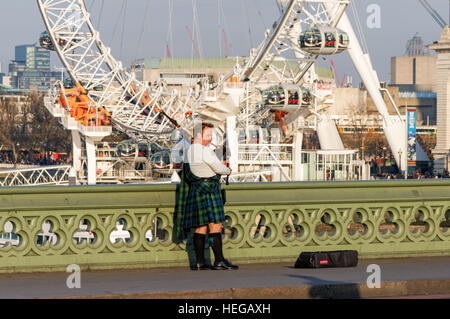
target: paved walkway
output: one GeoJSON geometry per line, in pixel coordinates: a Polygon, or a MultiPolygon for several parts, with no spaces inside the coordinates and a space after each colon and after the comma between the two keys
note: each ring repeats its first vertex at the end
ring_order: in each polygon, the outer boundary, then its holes
{"type": "Polygon", "coordinates": [[[87,297],[114,298],[309,298],[331,298],[344,297],[361,298],[415,295],[450,295],[450,257],[430,257],[428,258],[417,258],[360,260],[358,266],[353,268],[295,269],[292,264],[257,264],[241,265],[240,270],[212,271],[194,271],[184,268],[169,268],[138,270],[85,271],[81,273],[81,289],[68,289],[65,283],[70,273],[8,274],[0,274],[0,298],[42,298],[87,297]],[[381,289],[368,289],[366,283],[368,276],[367,268],[368,264],[378,264],[381,269],[381,289]]]}

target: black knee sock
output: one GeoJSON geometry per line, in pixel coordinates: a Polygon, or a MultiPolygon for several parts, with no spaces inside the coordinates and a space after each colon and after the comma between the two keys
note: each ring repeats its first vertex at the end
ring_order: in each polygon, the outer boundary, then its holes
{"type": "Polygon", "coordinates": [[[212,233],[209,235],[212,239],[213,237],[213,244],[212,249],[214,254],[215,260],[215,262],[219,262],[224,260],[224,258],[222,248],[222,234],[220,233],[212,233]]]}
{"type": "Polygon", "coordinates": [[[193,238],[194,247],[197,261],[197,263],[202,265],[203,264],[205,263],[204,258],[205,241],[206,235],[197,233],[194,233],[193,238]]]}

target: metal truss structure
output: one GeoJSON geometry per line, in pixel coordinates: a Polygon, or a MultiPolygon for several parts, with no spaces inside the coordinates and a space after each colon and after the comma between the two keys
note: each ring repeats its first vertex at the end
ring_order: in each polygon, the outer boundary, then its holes
{"type": "Polygon", "coordinates": [[[0,186],[8,187],[17,186],[30,186],[61,185],[67,185],[69,182],[69,173],[72,167],[71,165],[61,165],[57,166],[43,166],[35,168],[12,169],[8,170],[0,171],[0,186]]]}
{"type": "Polygon", "coordinates": [[[89,13],[83,0],[37,0],[38,5],[51,40],[51,46],[57,53],[61,61],[75,83],[79,83],[86,91],[91,103],[90,108],[96,108],[105,107],[112,115],[112,120],[115,126],[131,135],[135,132],[160,141],[162,136],[167,138],[176,126],[188,128],[194,119],[192,115],[201,102],[201,92],[191,91],[183,95],[173,91],[169,92],[163,84],[150,88],[144,83],[135,79],[132,73],[127,72],[120,62],[111,55],[111,49],[101,41],[99,33],[93,26],[89,13]]]}
{"type": "Polygon", "coordinates": [[[318,55],[306,52],[299,47],[298,40],[301,32],[315,26],[323,26],[335,28],[347,7],[349,0],[288,0],[290,1],[279,2],[281,14],[280,18],[274,23],[272,30],[267,30],[265,36],[265,40],[255,49],[251,51],[250,58],[242,72],[242,78],[246,80],[250,80],[257,83],[260,82],[266,83],[271,81],[268,78],[268,74],[272,73],[280,83],[291,83],[296,84],[300,82],[317,59],[318,55]],[[282,56],[295,58],[297,66],[287,65],[293,61],[286,61],[277,67],[273,62],[282,56]],[[325,7],[324,3],[328,3],[328,7],[325,7]]]}
{"type": "MultiPolygon", "coordinates": [[[[47,30],[54,48],[75,84],[80,83],[83,88],[87,90],[93,108],[105,107],[112,115],[112,121],[120,129],[129,134],[136,132],[160,139],[162,134],[166,136],[174,130],[174,122],[180,127],[187,129],[197,117],[196,111],[204,103],[205,97],[202,91],[196,92],[192,90],[183,96],[175,91],[169,92],[162,83],[158,87],[150,88],[144,83],[136,80],[132,74],[127,72],[123,67],[111,54],[111,50],[103,44],[98,31],[94,28],[84,0],[37,0],[47,30]]],[[[266,32],[266,37],[259,47],[253,51],[245,66],[241,70],[240,79],[250,79],[255,83],[264,82],[268,71],[273,72],[280,83],[299,83],[318,57],[301,50],[298,45],[298,36],[301,31],[316,25],[335,27],[346,8],[349,0],[292,0],[281,8],[281,16],[271,31],[266,32]],[[294,74],[292,66],[276,67],[273,61],[288,52],[293,53],[297,61],[294,74]],[[328,8],[324,7],[324,2],[330,3],[328,8]]],[[[220,88],[220,82],[215,86],[220,88]]],[[[58,96],[53,96],[54,102],[58,96]]]]}
{"type": "MultiPolygon", "coordinates": [[[[274,123],[273,109],[261,102],[260,91],[274,84],[305,86],[312,90],[313,98],[322,99],[314,90],[315,73],[311,68],[321,52],[311,53],[299,47],[299,37],[302,32],[314,28],[329,30],[340,28],[349,33],[352,43],[351,56],[381,114],[386,115],[386,106],[383,102],[369,58],[363,55],[345,12],[350,0],[277,0],[280,10],[280,16],[271,29],[266,31],[265,38],[259,46],[251,51],[244,64],[236,66],[233,75],[221,77],[219,83],[210,84],[203,80],[202,84],[184,94],[168,90],[163,81],[151,87],[146,83],[139,81],[112,56],[111,51],[101,40],[99,32],[94,28],[84,0],[36,0],[49,36],[49,47],[55,50],[76,86],[86,91],[90,108],[97,110],[103,108],[111,114],[111,121],[115,127],[130,136],[149,140],[168,147],[173,146],[169,136],[177,129],[187,131],[200,119],[211,118],[222,125],[221,132],[235,137],[230,149],[234,149],[235,165],[241,156],[235,132],[236,124],[268,126],[274,123]],[[235,117],[234,126],[224,123],[229,117],[235,117]]],[[[103,135],[97,132],[92,132],[78,124],[67,128],[80,134],[86,143],[88,184],[94,184],[97,177],[95,144],[103,135]]],[[[319,116],[312,104],[308,107],[291,108],[281,112],[289,125],[299,117],[319,116]]],[[[60,84],[61,90],[53,90],[47,100],[47,108],[55,114],[62,113],[58,100],[64,90],[60,84]]],[[[393,140],[389,136],[398,135],[401,130],[393,124],[387,127],[389,141],[393,140]]],[[[273,165],[281,166],[275,156],[273,165]]],[[[80,154],[79,144],[76,151],[74,145],[74,153],[80,154]]],[[[397,143],[393,148],[403,147],[397,143]]],[[[263,151],[273,154],[271,149],[263,151]]],[[[297,132],[291,132],[291,137],[297,132]]],[[[81,167],[79,162],[75,167],[81,167]]]]}

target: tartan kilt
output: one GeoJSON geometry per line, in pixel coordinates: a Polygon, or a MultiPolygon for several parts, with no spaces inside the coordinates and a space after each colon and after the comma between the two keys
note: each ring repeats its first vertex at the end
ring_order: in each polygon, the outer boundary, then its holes
{"type": "Polygon", "coordinates": [[[190,171],[190,167],[188,163],[184,163],[181,175],[181,181],[177,189],[174,216],[174,220],[173,241],[177,243],[181,242],[187,238],[191,229],[206,225],[212,222],[217,223],[224,222],[225,218],[220,185],[220,174],[210,178],[206,181],[196,176],[190,171]]]}

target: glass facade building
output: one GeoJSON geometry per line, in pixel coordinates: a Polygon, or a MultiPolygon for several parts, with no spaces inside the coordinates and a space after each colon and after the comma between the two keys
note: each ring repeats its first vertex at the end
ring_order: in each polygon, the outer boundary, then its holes
{"type": "Polygon", "coordinates": [[[45,91],[49,89],[54,82],[60,78],[60,72],[52,72],[50,66],[50,51],[47,50],[33,44],[34,45],[21,45],[15,47],[15,60],[10,63],[9,68],[9,74],[11,77],[11,84],[14,88],[24,90],[30,90],[45,91]]]}
{"type": "Polygon", "coordinates": [[[50,71],[50,51],[44,49],[40,47],[33,45],[22,45],[15,47],[15,61],[24,63],[27,69],[35,69],[45,71],[50,71]]]}

